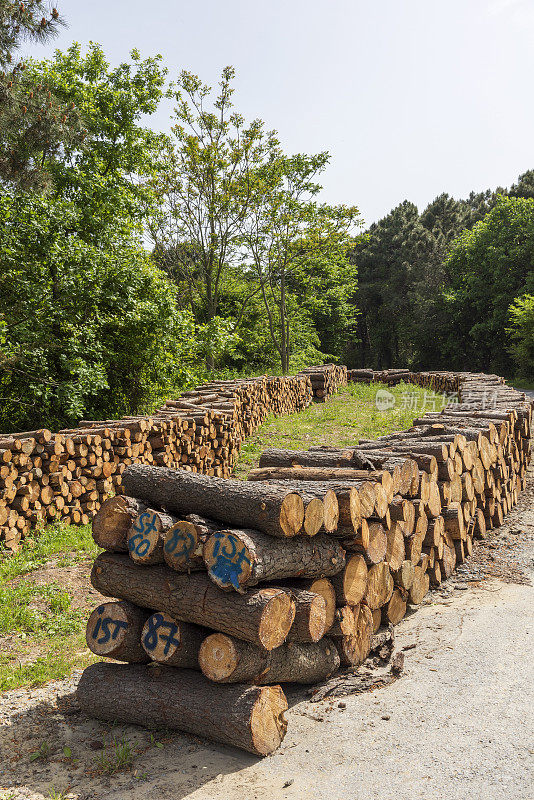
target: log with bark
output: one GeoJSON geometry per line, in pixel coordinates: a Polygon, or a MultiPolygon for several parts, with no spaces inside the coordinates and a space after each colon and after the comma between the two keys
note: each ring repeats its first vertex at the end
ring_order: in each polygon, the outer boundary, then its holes
{"type": "Polygon", "coordinates": [[[159,665],[125,665],[98,663],[87,667],[80,679],[77,690],[77,698],[82,711],[91,716],[113,723],[135,724],[150,728],[164,728],[180,731],[240,748],[257,755],[265,756],[275,751],[283,740],[287,729],[286,715],[287,701],[279,685],[266,687],[233,685],[225,686],[215,684],[198,672],[159,665]]]}
{"type": "Polygon", "coordinates": [[[162,612],[156,612],[148,617],[141,632],[141,644],[146,654],[151,660],[171,666],[192,669],[198,669],[198,656],[201,643],[209,633],[207,629],[180,621],[162,612]]]}
{"type": "Polygon", "coordinates": [[[296,466],[311,467],[341,467],[355,469],[374,470],[375,468],[372,462],[367,458],[360,456],[354,448],[337,451],[323,451],[318,450],[308,451],[293,451],[272,448],[264,451],[260,457],[259,467],[292,467],[296,466]]]}
{"type": "Polygon", "coordinates": [[[215,584],[224,590],[234,589],[241,592],[264,581],[296,577],[312,578],[332,576],[341,571],[345,563],[345,553],[336,540],[322,535],[311,537],[298,537],[291,539],[275,539],[257,531],[232,529],[218,531],[209,538],[204,547],[204,559],[208,574],[215,584]]]}
{"type": "Polygon", "coordinates": [[[296,536],[303,529],[304,511],[303,493],[289,491],[280,486],[273,486],[262,483],[257,484],[205,476],[159,467],[152,467],[136,464],[128,467],[123,474],[123,485],[125,492],[147,503],[153,504],[175,514],[198,514],[231,525],[246,526],[279,537],[296,536]]]}
{"type": "Polygon", "coordinates": [[[157,510],[147,508],[136,516],[128,535],[128,549],[130,557],[138,564],[146,565],[162,563],[164,559],[163,551],[164,537],[168,530],[176,524],[177,520],[173,516],[157,510]]]}
{"type": "Polygon", "coordinates": [[[163,534],[163,556],[167,565],[178,572],[189,572],[193,570],[205,570],[203,554],[204,545],[211,535],[221,528],[213,522],[197,515],[189,515],[185,518],[177,522],[163,534]]]}
{"type": "Polygon", "coordinates": [[[289,593],[273,588],[262,588],[243,595],[229,594],[218,589],[203,572],[181,575],[162,565],[139,567],[126,556],[103,552],[96,558],[91,575],[91,584],[105,596],[116,597],[132,602],[141,607],[161,611],[181,621],[189,622],[233,635],[269,650],[279,646],[286,638],[294,619],[295,607],[289,593]]]}
{"type": "MultiPolygon", "coordinates": [[[[284,581],[284,589],[291,593],[292,598],[295,593],[305,592],[317,595],[323,598],[325,605],[325,634],[329,631],[333,625],[336,607],[336,593],[333,585],[330,579],[326,578],[317,578],[315,579],[290,579],[284,581]]],[[[291,631],[288,637],[291,638],[291,631]]]]}
{"type": "Polygon", "coordinates": [[[92,523],[92,533],[95,543],[104,549],[115,552],[128,552],[128,539],[131,527],[138,515],[146,510],[146,506],[137,498],[120,495],[106,500],[94,517],[92,523]]]}
{"type": "Polygon", "coordinates": [[[99,656],[132,663],[147,663],[149,659],[141,644],[141,632],[150,612],[126,601],[101,603],[90,615],[86,628],[86,641],[89,648],[92,652],[99,656]]]}
{"type": "Polygon", "coordinates": [[[340,663],[336,648],[330,639],[325,638],[315,643],[305,643],[289,642],[268,653],[251,644],[221,633],[215,633],[207,637],[201,645],[199,657],[200,668],[206,677],[217,683],[253,683],[260,685],[279,683],[313,684],[330,677],[338,668],[340,663]]]}
{"type": "Polygon", "coordinates": [[[367,605],[372,610],[385,605],[390,599],[394,589],[394,583],[387,563],[381,562],[370,567],[368,574],[368,582],[364,600],[367,605]]]}
{"type": "Polygon", "coordinates": [[[364,556],[358,554],[354,555],[348,554],[345,566],[341,572],[331,578],[331,582],[335,590],[337,603],[341,605],[347,604],[353,606],[359,604],[363,598],[367,587],[368,570],[364,556]]]}
{"type": "Polygon", "coordinates": [[[284,586],[278,587],[289,593],[295,605],[295,618],[285,642],[297,642],[306,643],[319,641],[325,634],[327,623],[327,605],[324,597],[318,593],[284,586]]]}
{"type": "Polygon", "coordinates": [[[399,588],[395,588],[387,604],[382,607],[382,620],[384,625],[391,624],[396,625],[403,619],[406,613],[408,593],[405,589],[399,588]]]}

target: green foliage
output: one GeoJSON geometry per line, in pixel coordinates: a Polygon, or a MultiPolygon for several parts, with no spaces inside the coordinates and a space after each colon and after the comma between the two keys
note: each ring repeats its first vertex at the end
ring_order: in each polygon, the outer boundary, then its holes
{"type": "Polygon", "coordinates": [[[129,768],[132,764],[134,759],[134,755],[130,745],[126,740],[113,741],[111,752],[103,751],[94,758],[100,772],[104,774],[111,775],[121,770],[129,768]]]}
{"type": "MultiPolygon", "coordinates": [[[[340,275],[346,268],[350,278],[355,278],[355,270],[348,269],[347,252],[356,229],[362,224],[357,207],[333,206],[318,203],[316,199],[322,187],[315,181],[329,163],[329,155],[325,152],[310,156],[301,153],[287,158],[278,150],[267,164],[257,169],[253,175],[251,211],[244,230],[244,245],[260,288],[266,311],[271,338],[278,353],[283,373],[289,371],[292,355],[295,351],[294,322],[302,324],[306,311],[312,321],[311,311],[327,313],[341,286],[346,286],[348,280],[340,281],[340,275]],[[332,296],[319,300],[316,293],[332,289],[332,296]]],[[[345,306],[340,312],[338,319],[348,328],[345,306]]]]}
{"type": "Polygon", "coordinates": [[[0,359],[0,395],[6,398],[0,413],[0,424],[4,430],[27,429],[45,423],[56,428],[84,416],[99,417],[135,411],[163,396],[178,381],[191,349],[188,338],[192,330],[192,320],[186,312],[177,313],[173,289],[163,274],[152,266],[143,250],[128,238],[108,229],[101,232],[98,246],[82,241],[76,232],[83,215],[73,203],[36,196],[13,196],[0,194],[0,210],[4,223],[0,231],[0,292],[4,300],[3,325],[3,347],[0,359]]]}
{"type": "Polygon", "coordinates": [[[137,50],[131,52],[131,61],[111,68],[99,46],[92,44],[84,56],[76,43],[64,53],[57,51],[52,60],[28,63],[27,79],[50,87],[54,97],[79,110],[85,131],[85,143],[63,140],[61,152],[43,157],[43,163],[54,184],[54,195],[18,195],[6,192],[0,195],[0,210],[4,224],[0,233],[0,288],[5,304],[0,314],[0,395],[6,399],[0,412],[0,429],[28,428],[45,424],[54,428],[75,423],[81,417],[111,417],[149,409],[175,388],[196,376],[199,352],[219,345],[227,332],[206,332],[204,339],[195,340],[195,324],[189,311],[177,309],[175,288],[153,264],[141,244],[142,223],[155,200],[146,178],[155,168],[163,137],[140,124],[141,118],[155,111],[163,92],[165,73],[157,58],[142,60],[137,50]]]}
{"type": "Polygon", "coordinates": [[[72,595],[54,579],[53,569],[49,581],[34,577],[31,573],[45,566],[72,567],[85,561],[89,570],[88,558],[96,555],[98,550],[91,536],[90,526],[81,527],[56,524],[36,532],[35,540],[26,540],[19,554],[0,556],[0,632],[9,642],[9,647],[0,658],[0,691],[27,686],[38,686],[50,680],[64,678],[76,667],[83,667],[95,659],[86,649],[84,633],[88,610],[80,605],[81,597],[76,598],[76,605],[72,595]]]}
{"type": "Polygon", "coordinates": [[[526,206],[517,206],[513,202],[531,202],[534,171],[523,174],[508,193],[515,201],[503,199],[504,190],[472,193],[467,200],[456,200],[445,194],[439,196],[420,214],[414,205],[406,201],[369,229],[367,236],[357,242],[352,252],[352,260],[358,267],[359,288],[355,300],[361,312],[358,322],[359,347],[347,359],[348,363],[383,368],[406,365],[416,369],[441,368],[510,370],[505,331],[509,305],[518,294],[528,290],[527,275],[533,271],[529,241],[530,217],[526,206]]]}
{"type": "Polygon", "coordinates": [[[503,196],[492,211],[471,230],[464,232],[454,243],[447,264],[450,286],[446,299],[451,335],[446,347],[446,352],[451,366],[509,373],[511,364],[506,345],[506,332],[509,322],[509,308],[515,298],[530,290],[534,281],[534,199],[508,198],[503,196]]]}
{"type": "Polygon", "coordinates": [[[55,95],[51,86],[28,73],[26,65],[14,57],[24,41],[45,42],[55,35],[62,21],[56,9],[49,11],[43,7],[41,0],[0,0],[0,180],[22,189],[50,184],[50,175],[46,167],[46,162],[59,156],[64,144],[81,143],[85,134],[77,109],[71,104],[66,103],[55,95]]]}
{"type": "MultiPolygon", "coordinates": [[[[83,650],[84,646],[85,636],[82,630],[77,636],[57,637],[47,640],[44,654],[36,657],[34,651],[24,663],[19,659],[6,656],[0,656],[0,692],[26,687],[36,687],[53,680],[60,680],[70,675],[73,669],[82,668],[95,660],[93,656],[88,654],[83,650]]],[[[36,642],[32,642],[34,649],[36,642]]]]}
{"type": "Polygon", "coordinates": [[[50,745],[45,740],[41,745],[38,750],[33,753],[30,757],[30,761],[47,760],[50,754],[50,745]]]}
{"type": "Polygon", "coordinates": [[[171,140],[163,143],[161,165],[149,184],[162,201],[160,210],[151,214],[148,224],[154,245],[154,259],[176,284],[182,306],[191,309],[200,325],[220,315],[231,321],[236,338],[228,340],[228,349],[206,354],[207,367],[281,364],[282,371],[321,358],[325,347],[343,348],[354,316],[348,302],[339,303],[353,274],[345,257],[352,224],[357,222],[357,209],[321,206],[314,200],[321,187],[313,182],[329,161],[328,154],[284,156],[274,132],[266,132],[260,119],[247,124],[232,106],[234,69],[224,68],[218,94],[212,99],[212,91],[196,76],[184,71],[169,94],[176,102],[171,140]]]}
{"type": "Polygon", "coordinates": [[[534,376],[534,295],[526,294],[521,297],[516,298],[510,309],[511,326],[509,330],[512,341],[510,349],[516,363],[519,377],[532,380],[534,376]]]}
{"type": "Polygon", "coordinates": [[[361,312],[358,328],[360,343],[360,363],[373,365],[377,369],[413,363],[414,358],[413,329],[417,322],[413,307],[416,282],[422,279],[426,264],[433,260],[434,241],[431,232],[422,223],[415,205],[405,201],[384,218],[370,227],[368,235],[357,243],[351,257],[358,267],[359,289],[356,300],[361,312]]]}
{"type": "Polygon", "coordinates": [[[90,244],[97,244],[103,231],[111,227],[116,235],[128,235],[141,229],[141,223],[155,199],[144,177],[151,174],[157,163],[159,150],[165,137],[140,124],[143,119],[155,112],[163,93],[166,71],[161,65],[161,57],[142,59],[137,50],[132,50],[129,61],[112,68],[99,45],[91,43],[84,55],[79,44],[75,43],[65,52],[57,51],[51,60],[29,62],[28,73],[32,81],[45,83],[62,102],[79,110],[85,133],[82,147],[77,141],[65,143],[61,156],[47,160],[46,167],[55,184],[55,196],[74,202],[79,210],[75,231],[81,239],[90,244]]]}
{"type": "Polygon", "coordinates": [[[90,526],[71,526],[58,523],[38,530],[35,539],[25,539],[22,548],[18,554],[0,553],[0,584],[26,574],[43,566],[51,557],[60,555],[55,560],[58,566],[73,566],[80,560],[90,556],[95,557],[99,551],[93,540],[90,526]]]}
{"type": "MultiPolygon", "coordinates": [[[[162,201],[159,212],[151,215],[148,224],[155,248],[155,257],[173,277],[181,291],[182,302],[191,308],[200,322],[211,321],[219,312],[221,294],[236,272],[231,270],[241,263],[242,226],[249,212],[251,199],[250,184],[251,172],[266,160],[277,144],[273,134],[265,132],[262,121],[256,120],[247,125],[243,117],[234,111],[232,102],[234,70],[229,66],[223,70],[218,94],[210,101],[212,90],[195,75],[184,70],[168,93],[175,103],[171,140],[161,143],[161,165],[149,183],[149,187],[162,201]]],[[[238,323],[249,298],[246,293],[236,317],[238,323]]],[[[214,360],[209,355],[208,362],[213,367],[214,360]]]]}

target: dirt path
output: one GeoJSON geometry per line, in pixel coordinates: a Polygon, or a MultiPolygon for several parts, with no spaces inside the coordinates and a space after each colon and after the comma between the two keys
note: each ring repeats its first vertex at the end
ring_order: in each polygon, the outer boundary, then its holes
{"type": "Polygon", "coordinates": [[[406,672],[397,682],[379,691],[313,704],[300,693],[290,695],[289,732],[279,752],[262,762],[231,748],[220,747],[178,734],[152,736],[140,728],[120,726],[113,728],[85,718],[79,713],[73,696],[77,677],[36,690],[6,693],[0,702],[0,799],[35,800],[52,795],[51,788],[77,800],[224,800],[236,797],[245,800],[393,800],[501,800],[532,800],[534,780],[533,668],[534,638],[533,588],[526,580],[534,575],[534,489],[532,485],[498,534],[475,550],[474,557],[445,588],[428,596],[428,602],[397,627],[398,648],[405,648],[406,672]],[[130,768],[112,773],[119,754],[127,758],[130,752],[134,760],[130,768]],[[489,570],[502,578],[476,579],[489,570]],[[41,758],[30,759],[45,742],[41,758]],[[122,750],[113,749],[112,742],[123,742],[122,750]]]}

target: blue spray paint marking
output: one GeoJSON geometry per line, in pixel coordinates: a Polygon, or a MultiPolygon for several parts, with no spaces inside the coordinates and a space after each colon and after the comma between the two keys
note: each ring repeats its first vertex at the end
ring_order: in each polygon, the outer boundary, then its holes
{"type": "Polygon", "coordinates": [[[140,533],[145,534],[153,532],[157,532],[157,528],[155,524],[156,514],[146,511],[138,516],[134,525],[133,524],[133,529],[140,533]]]}
{"type": "Polygon", "coordinates": [[[246,554],[246,550],[243,544],[238,552],[236,541],[233,537],[230,538],[219,532],[214,534],[215,542],[212,555],[215,560],[209,571],[219,581],[224,585],[230,584],[236,590],[240,589],[239,577],[243,571],[243,564],[251,564],[250,560],[246,554]],[[230,545],[230,549],[221,545],[224,540],[225,545],[230,545]]]}
{"type": "Polygon", "coordinates": [[[195,548],[196,544],[195,537],[189,532],[183,532],[176,529],[166,543],[164,548],[167,553],[175,556],[176,557],[184,557],[185,560],[188,561],[195,548]],[[179,544],[182,546],[177,550],[179,544]]]}
{"type": "Polygon", "coordinates": [[[148,618],[148,629],[143,639],[143,645],[150,650],[154,650],[158,642],[158,629],[163,621],[163,616],[161,613],[157,613],[148,618]]]}
{"type": "Polygon", "coordinates": [[[158,533],[155,522],[156,514],[146,511],[139,515],[132,527],[135,533],[129,537],[128,548],[130,552],[135,554],[140,557],[144,557],[149,551],[152,543],[150,539],[146,538],[147,534],[153,533],[158,533]]]}
{"type": "Polygon", "coordinates": [[[142,533],[135,533],[129,538],[128,543],[128,548],[130,552],[135,554],[141,557],[145,556],[148,552],[151,546],[151,541],[143,537],[142,533]]]}
{"type": "Polygon", "coordinates": [[[146,649],[152,651],[157,647],[159,639],[165,642],[164,655],[167,655],[172,645],[179,648],[181,641],[175,637],[179,630],[176,623],[166,621],[161,613],[157,613],[148,619],[148,629],[143,639],[143,644],[146,649]],[[167,634],[160,632],[163,630],[168,630],[167,634]]]}
{"type": "MultiPolygon", "coordinates": [[[[114,641],[117,639],[118,634],[121,629],[127,630],[128,626],[128,623],[124,621],[114,619],[108,616],[104,617],[100,616],[92,633],[92,638],[96,640],[98,644],[106,644],[110,639],[114,641]],[[101,638],[97,639],[100,632],[102,632],[101,638]],[[110,628],[113,627],[113,632],[110,628]]],[[[97,609],[100,615],[104,612],[105,608],[106,607],[102,606],[97,609]]]]}

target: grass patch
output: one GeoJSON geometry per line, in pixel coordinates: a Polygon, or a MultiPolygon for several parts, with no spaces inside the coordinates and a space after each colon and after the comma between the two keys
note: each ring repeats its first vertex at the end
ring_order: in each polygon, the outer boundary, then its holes
{"type": "Polygon", "coordinates": [[[32,536],[26,539],[20,552],[15,555],[11,555],[6,551],[0,551],[0,586],[5,582],[41,567],[49,561],[52,556],[61,555],[57,562],[58,566],[69,566],[90,556],[95,557],[99,551],[92,537],[90,526],[77,526],[61,524],[56,524],[41,528],[35,529],[32,536]]]}
{"type": "MultiPolygon", "coordinates": [[[[23,648],[18,658],[4,657],[0,660],[0,692],[23,688],[34,688],[45,684],[50,681],[63,679],[67,677],[76,669],[81,669],[98,660],[86,647],[84,632],[80,632],[76,635],[61,638],[59,641],[43,643],[37,640],[32,641],[28,661],[24,663],[19,659],[27,657],[23,648]],[[40,645],[47,648],[43,655],[35,656],[35,649],[40,645]]],[[[85,619],[82,626],[85,632],[85,619]]]]}
{"type": "MultiPolygon", "coordinates": [[[[388,390],[395,397],[395,405],[387,411],[379,411],[375,400],[377,391],[386,389],[383,384],[364,384],[352,383],[342,389],[325,403],[314,403],[299,414],[282,417],[269,416],[266,421],[242,446],[239,459],[234,470],[234,477],[244,479],[250,470],[256,466],[263,450],[273,447],[287,449],[307,449],[312,446],[327,444],[338,447],[357,445],[360,438],[373,438],[410,427],[414,417],[426,410],[434,410],[429,404],[429,392],[416,386],[402,383],[388,390]]],[[[436,403],[435,409],[440,411],[441,403],[436,403]]]]}
{"type": "Polygon", "coordinates": [[[518,390],[534,390],[534,381],[524,378],[517,378],[513,379],[508,379],[508,385],[512,386],[518,390]]]}
{"type": "Polygon", "coordinates": [[[72,526],[57,524],[35,530],[17,555],[0,554],[0,680],[0,691],[41,685],[49,681],[66,677],[75,669],[85,666],[96,659],[88,650],[85,643],[86,607],[79,605],[80,598],[74,596],[53,577],[55,568],[73,567],[94,557],[99,551],[91,536],[90,526],[72,526]],[[35,580],[31,573],[51,565],[50,580],[35,580]]]}
{"type": "Polygon", "coordinates": [[[111,751],[108,752],[104,751],[94,758],[99,772],[110,775],[115,774],[116,772],[130,768],[133,764],[134,756],[132,749],[129,743],[123,739],[119,741],[113,741],[111,751]]]}
{"type": "Polygon", "coordinates": [[[71,609],[72,599],[70,594],[55,582],[43,585],[36,585],[31,581],[21,581],[16,585],[10,584],[0,589],[0,633],[16,632],[26,634],[41,634],[45,636],[61,636],[70,634],[79,629],[80,619],[83,619],[83,612],[71,609]]]}

